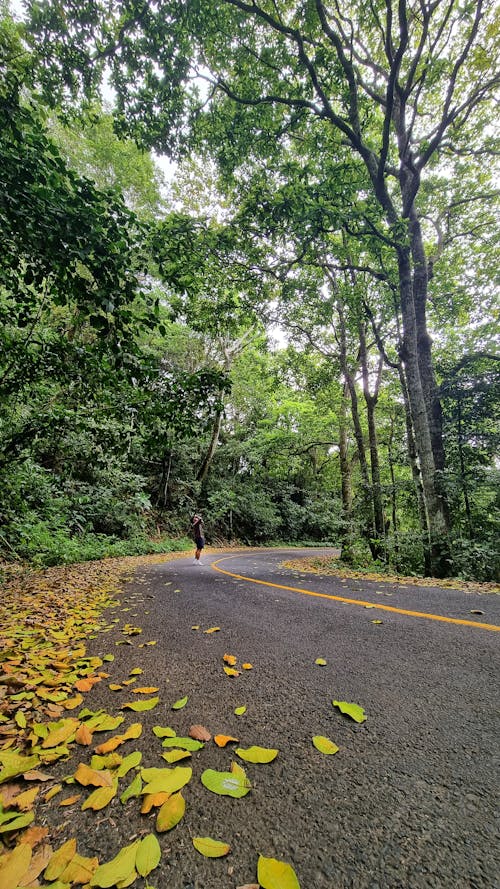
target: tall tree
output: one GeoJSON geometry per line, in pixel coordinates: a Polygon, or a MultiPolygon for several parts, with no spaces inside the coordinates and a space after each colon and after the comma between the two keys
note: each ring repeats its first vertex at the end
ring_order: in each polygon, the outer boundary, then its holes
{"type": "Polygon", "coordinates": [[[330,152],[346,143],[364,164],[370,189],[384,215],[375,233],[396,256],[399,279],[399,301],[403,324],[402,358],[408,390],[431,543],[433,570],[442,575],[449,569],[448,516],[441,480],[444,466],[440,405],[432,360],[432,344],[427,325],[428,271],[419,199],[426,172],[442,152],[483,150],[481,131],[500,75],[495,67],[498,32],[495,9],[482,0],[464,4],[456,0],[399,0],[367,4],[356,0],[341,5],[312,0],[291,4],[277,0],[192,0],[188,2],[117,2],[110,5],[32,3],[32,28],[38,35],[43,66],[71,91],[83,86],[90,92],[108,65],[117,94],[119,126],[167,150],[186,143],[189,123],[196,119],[198,137],[221,147],[226,161],[238,166],[265,141],[268,151],[276,150],[274,144],[313,127],[330,132],[330,152]],[[200,96],[200,81],[206,81],[208,93],[200,96]]]}

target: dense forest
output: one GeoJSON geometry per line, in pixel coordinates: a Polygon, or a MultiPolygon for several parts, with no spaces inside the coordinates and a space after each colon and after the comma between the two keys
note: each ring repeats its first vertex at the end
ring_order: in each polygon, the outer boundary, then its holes
{"type": "Polygon", "coordinates": [[[498,231],[498,141],[494,123],[498,97],[499,19],[494,4],[451,0],[327,4],[321,0],[200,0],[27,1],[22,12],[0,0],[0,559],[45,565],[182,546],[193,511],[203,512],[208,542],[332,544],[341,547],[343,563],[362,568],[490,580],[500,574],[498,231]]]}

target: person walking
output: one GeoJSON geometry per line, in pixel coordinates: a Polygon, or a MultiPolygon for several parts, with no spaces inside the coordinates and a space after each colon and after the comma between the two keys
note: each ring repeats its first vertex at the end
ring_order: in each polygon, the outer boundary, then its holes
{"type": "Polygon", "coordinates": [[[203,524],[202,517],[196,513],[192,518],[192,529],[196,547],[195,556],[195,562],[199,564],[202,550],[205,545],[205,541],[203,531],[203,524]]]}

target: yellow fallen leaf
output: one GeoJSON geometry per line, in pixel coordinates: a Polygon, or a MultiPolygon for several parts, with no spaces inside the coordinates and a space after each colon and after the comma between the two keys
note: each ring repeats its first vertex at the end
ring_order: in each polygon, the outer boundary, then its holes
{"type": "Polygon", "coordinates": [[[71,838],[64,843],[59,849],[54,852],[44,872],[44,877],[46,881],[50,882],[58,879],[68,864],[72,859],[76,853],[76,838],[71,838]]]}
{"type": "Polygon", "coordinates": [[[246,762],[265,764],[272,762],[277,756],[279,751],[277,749],[269,748],[265,748],[258,746],[252,746],[246,749],[240,748],[236,748],[235,753],[246,762]]]}
{"type": "Polygon", "coordinates": [[[224,665],[223,669],[226,674],[230,677],[235,677],[240,675],[240,671],[237,670],[231,667],[225,666],[224,665]]]}
{"type": "Polygon", "coordinates": [[[183,760],[192,756],[190,751],[178,749],[174,749],[161,754],[163,759],[170,764],[183,760]]]}
{"type": "Polygon", "coordinates": [[[62,790],[63,786],[62,784],[57,784],[49,790],[44,796],[43,798],[44,802],[48,802],[51,799],[58,793],[62,790]]]}
{"type": "Polygon", "coordinates": [[[110,690],[115,691],[121,690],[123,689],[123,685],[112,683],[111,682],[108,686],[110,690]]]}
{"type": "Polygon", "coordinates": [[[159,691],[159,687],[143,687],[139,688],[135,688],[131,691],[136,694],[151,694],[155,693],[159,691]]]}
{"type": "Polygon", "coordinates": [[[59,802],[59,806],[64,807],[72,805],[80,800],[81,796],[81,794],[75,794],[62,800],[59,802]]]}
{"type": "Polygon", "coordinates": [[[96,870],[99,862],[97,857],[91,858],[87,858],[76,853],[60,876],[60,882],[63,884],[87,884],[96,870]]]}
{"type": "Polygon", "coordinates": [[[318,751],[324,754],[334,754],[339,751],[339,747],[326,737],[322,736],[313,736],[312,740],[313,744],[318,751]]]}
{"type": "Polygon", "coordinates": [[[214,736],[214,741],[218,747],[224,748],[229,742],[239,743],[239,739],[234,737],[221,734],[217,734],[219,735],[214,736]]]}
{"type": "Polygon", "coordinates": [[[191,625],[191,630],[198,630],[200,629],[200,625],[193,625],[192,627],[191,625]]]}
{"type": "Polygon", "coordinates": [[[323,658],[320,657],[315,660],[315,665],[324,666],[327,664],[327,661],[323,658]]]}
{"type": "Polygon", "coordinates": [[[83,696],[80,694],[75,696],[64,701],[62,705],[67,710],[71,710],[75,709],[81,705],[83,701],[83,696]]]}
{"type": "Polygon", "coordinates": [[[25,875],[29,868],[32,857],[32,851],[31,846],[25,843],[17,845],[14,849],[2,863],[1,885],[3,889],[14,889],[21,884],[22,877],[25,875]]]}
{"type": "Polygon", "coordinates": [[[44,749],[56,747],[62,744],[75,733],[80,725],[80,721],[69,717],[68,719],[61,720],[42,742],[41,747],[44,749]]]}
{"type": "Polygon", "coordinates": [[[235,707],[234,714],[238,716],[239,716],[243,715],[246,711],[247,709],[246,705],[244,705],[236,708],[235,707]]]}
{"type": "Polygon", "coordinates": [[[212,634],[218,631],[220,631],[220,627],[212,627],[202,632],[206,633],[204,634],[212,634]]]}
{"type": "Polygon", "coordinates": [[[93,792],[81,806],[81,810],[91,809],[97,811],[102,809],[113,799],[117,792],[118,784],[117,778],[115,779],[111,787],[99,787],[93,792]]]}
{"type": "Polygon", "coordinates": [[[194,846],[197,851],[201,853],[204,857],[215,858],[223,857],[229,853],[231,848],[229,844],[206,837],[193,837],[192,840],[194,846]]]}
{"type": "Polygon", "coordinates": [[[250,663],[247,662],[242,664],[242,669],[246,670],[250,670],[253,669],[253,665],[250,663]]]}
{"type": "Polygon", "coordinates": [[[258,861],[257,870],[257,878],[262,889],[300,889],[298,879],[292,866],[284,862],[271,858],[266,858],[260,854],[258,861]]]}
{"type": "Polygon", "coordinates": [[[11,805],[22,811],[27,811],[31,809],[40,789],[37,785],[14,797],[11,802],[11,805]]]}
{"type": "Polygon", "coordinates": [[[156,823],[156,830],[159,832],[165,832],[170,830],[177,825],[182,818],[185,812],[185,801],[181,793],[175,793],[170,796],[162,805],[158,813],[156,823]]]}
{"type": "Polygon", "coordinates": [[[165,791],[161,791],[156,793],[149,793],[144,796],[141,808],[141,814],[148,814],[153,807],[160,807],[171,797],[171,793],[165,791]]]}
{"type": "Polygon", "coordinates": [[[83,763],[80,762],[74,775],[75,780],[79,783],[85,786],[91,785],[97,787],[113,787],[113,779],[109,770],[96,770],[83,763]]]}
{"type": "Polygon", "coordinates": [[[133,669],[132,669],[129,674],[131,676],[135,676],[140,675],[144,672],[142,668],[138,667],[133,669]]]}
{"type": "Polygon", "coordinates": [[[223,657],[223,661],[230,666],[234,666],[237,662],[237,658],[233,655],[228,654],[224,654],[223,657]]]}

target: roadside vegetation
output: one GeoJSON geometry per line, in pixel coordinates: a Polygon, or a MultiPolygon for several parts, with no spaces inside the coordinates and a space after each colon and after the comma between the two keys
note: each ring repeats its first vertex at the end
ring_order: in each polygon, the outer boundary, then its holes
{"type": "MultiPolygon", "coordinates": [[[[15,20],[2,2],[0,29],[0,229],[0,559],[41,566],[187,547],[190,514],[201,510],[209,543],[334,545],[342,549],[342,563],[352,568],[489,581],[499,577],[498,344],[495,144],[491,128],[498,28],[481,2],[463,10],[451,3],[450,21],[442,21],[439,3],[422,26],[406,19],[403,3],[391,40],[401,42],[397,61],[371,28],[368,42],[341,53],[319,8],[288,26],[276,14],[238,3],[207,4],[177,20],[174,4],[162,4],[163,21],[118,2],[106,19],[66,5],[30,4],[25,24],[15,20]],[[177,161],[167,180],[150,149],[177,161]],[[102,96],[102,78],[113,85],[115,105],[102,96]],[[229,58],[222,34],[237,33],[229,58]],[[201,57],[206,76],[190,79],[201,57]],[[322,46],[313,59],[305,47],[322,46]]],[[[350,40],[346,19],[335,23],[343,42],[350,40]]],[[[349,16],[368,15],[353,1],[349,16]]]]}

